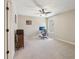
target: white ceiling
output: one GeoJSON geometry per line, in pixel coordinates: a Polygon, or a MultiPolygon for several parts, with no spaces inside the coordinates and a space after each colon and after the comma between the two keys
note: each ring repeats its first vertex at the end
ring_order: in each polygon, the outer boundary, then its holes
{"type": "MultiPolygon", "coordinates": [[[[47,10],[53,12],[50,14],[46,16],[49,16],[54,15],[58,13],[60,13],[66,11],[71,10],[75,8],[75,0],[36,0],[41,6],[47,10]]],[[[22,15],[35,16],[40,16],[39,11],[37,11],[41,9],[37,6],[36,5],[33,1],[34,0],[13,0],[15,5],[15,8],[17,12],[17,14],[22,15]]]]}

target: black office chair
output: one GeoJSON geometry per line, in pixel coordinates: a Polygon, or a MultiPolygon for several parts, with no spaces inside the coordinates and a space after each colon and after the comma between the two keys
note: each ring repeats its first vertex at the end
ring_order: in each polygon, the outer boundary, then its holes
{"type": "Polygon", "coordinates": [[[41,31],[41,35],[39,36],[41,39],[45,39],[46,38],[47,39],[48,38],[48,34],[46,29],[45,29],[41,31]]]}

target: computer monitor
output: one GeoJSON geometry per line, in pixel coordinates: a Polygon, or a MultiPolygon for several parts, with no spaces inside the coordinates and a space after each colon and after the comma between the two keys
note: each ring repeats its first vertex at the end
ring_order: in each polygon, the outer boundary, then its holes
{"type": "Polygon", "coordinates": [[[40,27],[39,28],[40,32],[41,31],[45,29],[45,28],[46,27],[42,26],[40,27]]]}

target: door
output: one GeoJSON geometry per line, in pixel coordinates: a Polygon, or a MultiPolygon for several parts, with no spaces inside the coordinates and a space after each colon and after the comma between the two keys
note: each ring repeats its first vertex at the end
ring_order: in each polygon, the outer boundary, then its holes
{"type": "Polygon", "coordinates": [[[9,16],[8,18],[9,14],[9,11],[8,4],[7,0],[5,0],[5,59],[9,59],[9,43],[8,45],[9,39],[10,38],[9,35],[10,35],[9,28],[10,28],[9,23],[9,16]]]}
{"type": "Polygon", "coordinates": [[[5,0],[5,59],[13,59],[14,53],[15,53],[14,48],[14,28],[12,27],[14,27],[13,23],[12,23],[14,19],[13,18],[12,8],[12,4],[11,0],[5,0]]]}
{"type": "Polygon", "coordinates": [[[49,37],[54,38],[54,22],[52,18],[49,18],[48,21],[48,27],[49,37]]]}

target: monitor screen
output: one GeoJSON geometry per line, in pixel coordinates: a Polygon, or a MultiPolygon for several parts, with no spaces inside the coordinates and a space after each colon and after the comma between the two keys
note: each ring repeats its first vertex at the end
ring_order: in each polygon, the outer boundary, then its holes
{"type": "Polygon", "coordinates": [[[44,27],[39,27],[39,30],[44,30],[46,28],[44,27]]]}

